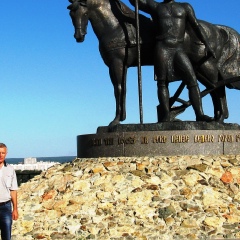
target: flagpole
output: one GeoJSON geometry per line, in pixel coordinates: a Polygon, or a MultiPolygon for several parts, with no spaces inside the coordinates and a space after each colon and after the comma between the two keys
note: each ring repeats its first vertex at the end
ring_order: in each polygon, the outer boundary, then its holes
{"type": "Polygon", "coordinates": [[[139,106],[140,120],[140,124],[143,124],[143,114],[142,97],[142,80],[141,63],[141,56],[140,41],[139,18],[139,7],[138,0],[135,0],[135,10],[136,28],[136,32],[137,50],[137,55],[138,53],[137,59],[138,79],[138,84],[139,102],[139,106]]]}

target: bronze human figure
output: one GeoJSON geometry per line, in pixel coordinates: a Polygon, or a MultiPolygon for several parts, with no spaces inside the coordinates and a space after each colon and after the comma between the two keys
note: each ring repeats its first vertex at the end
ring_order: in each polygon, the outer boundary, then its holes
{"type": "MultiPolygon", "coordinates": [[[[196,121],[202,121],[209,120],[209,118],[203,114],[201,98],[197,80],[192,64],[185,51],[183,43],[186,30],[186,25],[189,23],[192,27],[201,41],[205,44],[207,53],[208,53],[215,57],[214,51],[211,48],[206,37],[197,20],[193,9],[189,3],[178,3],[173,0],[165,0],[160,3],[153,0],[139,0],[139,8],[144,11],[150,14],[153,20],[156,35],[156,39],[154,55],[154,70],[156,77],[158,89],[158,98],[163,110],[163,114],[162,121],[170,121],[169,92],[168,87],[168,83],[172,81],[174,75],[179,76],[186,84],[189,91],[189,97],[196,115],[196,121]]],[[[134,4],[134,0],[129,1],[134,4]]]]}
{"type": "MultiPolygon", "coordinates": [[[[68,7],[75,31],[74,36],[77,42],[83,42],[85,37],[88,21],[90,21],[93,29],[99,41],[99,50],[104,62],[109,68],[109,73],[114,89],[116,104],[116,113],[114,118],[109,125],[114,126],[125,120],[126,116],[125,102],[126,100],[126,74],[129,67],[137,66],[137,49],[136,44],[135,17],[134,12],[119,0],[68,0],[72,3],[68,7]]],[[[203,29],[216,56],[216,59],[210,54],[206,57],[206,46],[202,43],[200,33],[196,36],[196,32],[188,23],[186,26],[183,43],[179,45],[183,48],[180,56],[188,57],[192,64],[198,80],[209,89],[213,89],[212,96],[214,107],[214,120],[222,122],[228,117],[228,112],[225,97],[225,88],[224,86],[215,90],[215,84],[219,81],[224,81],[239,76],[239,34],[233,29],[226,26],[216,25],[200,20],[198,21],[203,29]]],[[[156,37],[154,23],[147,17],[140,15],[141,60],[142,65],[153,65],[156,37]]],[[[227,86],[233,88],[240,89],[240,82],[227,84],[227,86]]],[[[173,76],[167,74],[168,77],[171,76],[173,81],[182,79],[173,70],[173,76]]],[[[192,85],[197,82],[192,83],[187,79],[188,84],[192,85]]],[[[200,110],[200,116],[199,121],[203,115],[200,110]]],[[[192,79],[192,74],[188,73],[192,79]]],[[[174,67],[175,71],[175,65],[169,64],[174,67]]],[[[173,112],[175,108],[170,110],[173,112]]],[[[192,68],[190,64],[191,72],[192,68]]]]}

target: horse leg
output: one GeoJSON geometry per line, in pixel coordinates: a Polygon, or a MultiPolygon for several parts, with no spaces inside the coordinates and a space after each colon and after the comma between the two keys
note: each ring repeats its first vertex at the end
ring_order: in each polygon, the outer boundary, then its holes
{"type": "Polygon", "coordinates": [[[111,123],[110,121],[109,127],[112,127],[120,123],[120,121],[124,121],[126,118],[126,76],[127,68],[120,59],[112,59],[111,64],[109,67],[109,74],[114,88],[114,92],[116,104],[116,112],[115,117],[111,123]]]}
{"type": "Polygon", "coordinates": [[[228,108],[226,98],[225,87],[221,87],[212,92],[212,97],[214,105],[214,117],[215,121],[222,123],[224,122],[224,119],[227,119],[229,115],[228,110],[228,108]]]}
{"type": "MultiPolygon", "coordinates": [[[[228,109],[226,100],[225,87],[221,87],[221,88],[216,89],[210,93],[212,100],[214,108],[214,120],[218,122],[222,122],[225,120],[224,119],[228,118],[228,109]]],[[[199,78],[200,82],[208,88],[213,88],[207,83],[209,82],[214,85],[214,84],[218,82],[220,78],[219,73],[215,60],[211,60],[213,61],[208,61],[204,63],[198,71],[199,71],[200,76],[199,78]]]]}
{"type": "MultiPolygon", "coordinates": [[[[229,115],[228,110],[225,87],[224,86],[216,89],[211,93],[211,95],[214,107],[214,117],[215,121],[222,123],[224,122],[224,119],[227,119],[229,115]]],[[[216,77],[216,74],[214,79],[215,79],[214,83],[217,81],[221,81],[222,78],[221,77],[219,74],[218,69],[217,71],[218,73],[216,77]]]]}
{"type": "Polygon", "coordinates": [[[224,87],[222,87],[222,96],[223,110],[224,119],[227,119],[229,117],[229,113],[228,108],[226,96],[226,88],[224,87]]]}

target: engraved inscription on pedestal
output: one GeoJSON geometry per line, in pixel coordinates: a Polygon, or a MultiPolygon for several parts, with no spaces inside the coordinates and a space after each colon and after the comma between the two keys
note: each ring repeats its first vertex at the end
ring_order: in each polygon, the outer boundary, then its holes
{"type": "Polygon", "coordinates": [[[129,156],[137,156],[178,155],[201,155],[240,154],[240,129],[230,130],[222,130],[184,130],[152,131],[129,131],[101,133],[86,135],[82,135],[78,136],[78,157],[106,157],[129,156]]]}

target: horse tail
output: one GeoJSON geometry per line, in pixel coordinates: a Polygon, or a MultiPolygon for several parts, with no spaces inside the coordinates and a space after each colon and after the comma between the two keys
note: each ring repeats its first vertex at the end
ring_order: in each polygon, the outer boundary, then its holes
{"type": "MultiPolygon", "coordinates": [[[[220,30],[223,36],[224,36],[225,42],[223,47],[221,56],[218,62],[218,68],[220,72],[222,79],[226,79],[234,77],[240,76],[240,68],[239,64],[240,56],[240,46],[239,48],[240,40],[240,36],[238,32],[237,32],[233,29],[229,27],[219,25],[220,30]]],[[[232,88],[240,90],[240,81],[236,81],[238,82],[231,83],[227,85],[228,88],[232,88]]]]}

